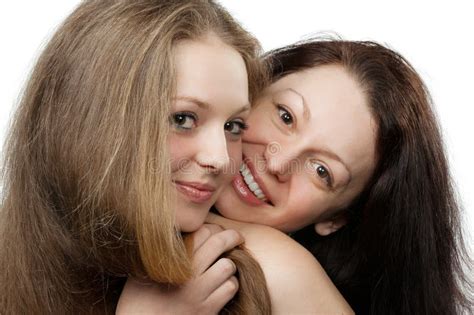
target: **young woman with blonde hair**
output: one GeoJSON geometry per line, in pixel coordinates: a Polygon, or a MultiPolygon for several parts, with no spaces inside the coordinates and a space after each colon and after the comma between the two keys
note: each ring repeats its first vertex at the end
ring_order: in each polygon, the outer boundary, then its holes
{"type": "Polygon", "coordinates": [[[237,286],[229,260],[213,260],[242,241],[237,233],[217,230],[213,227],[200,228],[209,209],[216,199],[222,186],[232,178],[230,161],[241,162],[240,135],[244,128],[249,102],[264,80],[265,72],[258,58],[258,42],[240,27],[223,8],[211,1],[124,0],[108,1],[83,1],[60,27],[39,58],[21,100],[6,147],[4,196],[0,214],[0,309],[3,314],[20,314],[113,313],[126,277],[132,276],[169,285],[179,285],[192,278],[196,265],[200,266],[198,277],[204,277],[213,285],[206,294],[220,293],[211,303],[203,306],[204,310],[220,309],[235,293],[237,286]],[[196,232],[193,256],[193,241],[189,242],[187,251],[179,232],[196,232]]]}

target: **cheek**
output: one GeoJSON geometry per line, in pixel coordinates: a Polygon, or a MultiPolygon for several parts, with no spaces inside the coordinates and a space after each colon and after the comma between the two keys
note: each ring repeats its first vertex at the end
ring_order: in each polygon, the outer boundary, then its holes
{"type": "Polygon", "coordinates": [[[262,142],[267,143],[271,141],[277,141],[281,133],[275,125],[273,119],[272,112],[267,108],[268,106],[261,105],[253,110],[247,121],[249,128],[244,134],[243,140],[251,142],[262,142]]]}
{"type": "Polygon", "coordinates": [[[302,183],[297,185],[298,189],[294,189],[290,199],[289,198],[288,203],[293,210],[292,212],[294,217],[293,220],[295,221],[299,220],[308,223],[313,223],[324,213],[330,209],[330,204],[332,199],[328,192],[318,188],[311,183],[302,183]]]}
{"type": "Polygon", "coordinates": [[[229,175],[230,178],[233,178],[237,173],[242,163],[242,142],[240,141],[233,142],[229,141],[227,145],[227,149],[230,161],[229,168],[225,173],[229,175]]]}
{"type": "Polygon", "coordinates": [[[176,222],[179,227],[180,231],[185,232],[192,232],[197,230],[204,222],[209,210],[211,206],[210,204],[201,205],[197,206],[189,203],[180,198],[178,198],[175,203],[176,215],[176,222]]]}
{"type": "Polygon", "coordinates": [[[175,134],[170,134],[168,138],[168,145],[171,162],[171,171],[174,172],[183,166],[187,164],[187,162],[191,160],[196,145],[195,142],[197,141],[192,141],[192,139],[175,134]]]}
{"type": "Polygon", "coordinates": [[[235,218],[235,213],[239,213],[241,208],[237,207],[240,205],[240,201],[237,196],[234,195],[233,189],[230,183],[222,186],[217,199],[214,205],[218,210],[221,215],[227,218],[235,218]]]}

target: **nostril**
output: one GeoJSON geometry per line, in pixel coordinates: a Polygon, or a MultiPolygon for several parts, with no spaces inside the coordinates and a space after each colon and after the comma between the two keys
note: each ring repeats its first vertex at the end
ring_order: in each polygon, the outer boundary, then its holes
{"type": "Polygon", "coordinates": [[[212,165],[201,165],[202,168],[204,168],[205,172],[209,174],[215,174],[219,172],[219,168],[216,167],[212,165]]]}
{"type": "Polygon", "coordinates": [[[196,161],[197,163],[200,167],[205,169],[212,173],[216,173],[219,172],[224,171],[228,168],[230,163],[230,159],[226,157],[220,157],[211,156],[209,155],[205,157],[202,155],[198,157],[197,156],[196,161]]]}

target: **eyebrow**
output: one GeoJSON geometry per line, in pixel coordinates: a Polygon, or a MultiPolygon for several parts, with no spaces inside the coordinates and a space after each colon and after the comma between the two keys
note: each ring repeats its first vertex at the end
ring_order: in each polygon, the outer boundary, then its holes
{"type": "Polygon", "coordinates": [[[210,108],[210,104],[206,102],[200,100],[193,97],[181,96],[173,98],[176,100],[180,100],[185,101],[196,104],[199,107],[206,110],[210,108]]]}
{"type": "Polygon", "coordinates": [[[307,122],[310,118],[311,114],[308,106],[303,95],[292,88],[288,88],[288,90],[296,94],[300,97],[301,97],[303,106],[303,116],[307,122]]]}
{"type": "MultiPolygon", "coordinates": [[[[196,104],[199,107],[203,109],[207,110],[211,107],[209,103],[203,101],[193,97],[183,96],[173,98],[176,100],[180,100],[185,101],[196,104]]],[[[251,107],[249,103],[247,103],[239,109],[233,114],[233,116],[241,113],[247,111],[249,111],[251,107]]]]}

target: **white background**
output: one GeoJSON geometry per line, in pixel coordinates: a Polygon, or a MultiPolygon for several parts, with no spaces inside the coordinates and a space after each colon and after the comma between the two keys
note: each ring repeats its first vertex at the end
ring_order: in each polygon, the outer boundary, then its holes
{"type": "MultiPolygon", "coordinates": [[[[336,32],[346,39],[357,40],[373,40],[387,44],[405,56],[420,73],[432,94],[442,126],[452,170],[464,211],[463,221],[465,231],[469,233],[468,242],[473,249],[474,221],[474,147],[472,138],[474,134],[473,108],[474,72],[474,23],[472,18],[474,11],[468,1],[457,0],[436,2],[432,1],[313,1],[307,0],[279,1],[221,0],[222,4],[249,30],[260,40],[265,50],[285,45],[323,31],[336,32]]],[[[0,8],[0,139],[2,144],[8,127],[9,117],[15,105],[22,87],[37,56],[55,28],[80,1],[74,0],[49,0],[31,1],[1,1],[0,8]]]]}

